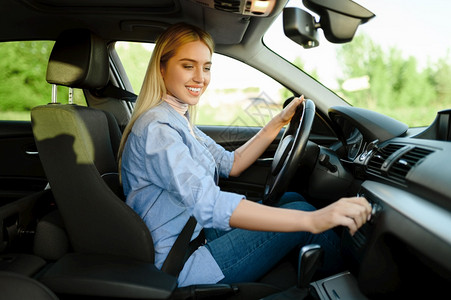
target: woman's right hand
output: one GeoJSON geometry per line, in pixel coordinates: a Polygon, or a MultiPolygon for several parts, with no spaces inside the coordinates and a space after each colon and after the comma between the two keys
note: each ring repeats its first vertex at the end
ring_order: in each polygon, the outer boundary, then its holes
{"type": "Polygon", "coordinates": [[[323,208],[313,212],[313,226],[314,228],[313,233],[319,233],[340,225],[349,228],[350,234],[352,235],[364,224],[370,219],[372,207],[364,197],[353,197],[351,198],[343,198],[323,208]]]}
{"type": "Polygon", "coordinates": [[[283,125],[284,126],[288,124],[291,120],[295,113],[297,108],[301,103],[305,101],[304,96],[304,95],[299,96],[301,97],[297,97],[292,100],[279,114],[280,120],[283,125]]]}

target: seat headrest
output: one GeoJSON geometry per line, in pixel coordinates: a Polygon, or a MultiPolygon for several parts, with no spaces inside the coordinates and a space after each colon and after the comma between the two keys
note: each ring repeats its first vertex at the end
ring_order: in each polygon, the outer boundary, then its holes
{"type": "Polygon", "coordinates": [[[76,88],[87,89],[104,87],[107,83],[109,78],[109,65],[107,48],[105,41],[100,38],[88,30],[80,29],[74,29],[63,32],[57,39],[50,56],[47,71],[46,79],[48,83],[76,88]]]}

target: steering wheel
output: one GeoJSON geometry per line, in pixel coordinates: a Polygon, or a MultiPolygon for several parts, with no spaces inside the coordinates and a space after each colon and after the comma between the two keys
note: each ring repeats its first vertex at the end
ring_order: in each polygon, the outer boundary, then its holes
{"type": "Polygon", "coordinates": [[[315,114],[315,106],[312,100],[307,99],[298,107],[282,137],[274,156],[270,172],[266,181],[263,199],[263,204],[270,205],[275,205],[286,190],[298,167],[302,157],[305,151],[315,114]]]}

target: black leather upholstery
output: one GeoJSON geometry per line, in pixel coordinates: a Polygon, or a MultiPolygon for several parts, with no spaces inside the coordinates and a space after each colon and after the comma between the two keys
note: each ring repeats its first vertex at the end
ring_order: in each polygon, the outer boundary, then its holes
{"type": "Polygon", "coordinates": [[[26,276],[14,273],[6,272],[0,272],[0,292],[1,290],[0,298],[7,300],[21,300],[25,299],[46,300],[54,300],[58,299],[54,293],[46,287],[37,281],[26,276]]]}
{"type": "Polygon", "coordinates": [[[107,49],[105,42],[101,39],[87,30],[75,30],[63,32],[58,38],[51,53],[49,60],[46,79],[48,83],[76,88],[102,88],[107,84],[109,77],[109,67],[107,49]]]}
{"type": "Polygon", "coordinates": [[[46,260],[51,261],[57,260],[69,251],[69,242],[63,221],[62,222],[61,216],[58,210],[53,210],[41,218],[38,223],[35,232],[33,244],[33,250],[34,254],[46,260]]]}
{"type": "Polygon", "coordinates": [[[121,255],[153,263],[153,244],[148,229],[140,217],[119,198],[106,184],[101,175],[106,174],[117,173],[117,166],[109,134],[108,121],[103,111],[74,105],[63,105],[56,104],[33,108],[32,114],[33,130],[41,160],[61,215],[66,227],[72,247],[76,252],[121,255]]]}
{"type": "MultiPolygon", "coordinates": [[[[113,117],[100,110],[76,105],[51,104],[37,107],[32,110],[32,125],[41,161],[66,228],[74,252],[117,255],[133,258],[152,263],[154,259],[153,243],[149,231],[140,217],[119,198],[121,193],[117,173],[116,153],[120,139],[120,131],[113,117]]],[[[71,31],[63,33],[56,42],[49,61],[47,80],[54,84],[82,88],[99,88],[108,82],[108,57],[105,43],[87,30],[71,31]]]]}

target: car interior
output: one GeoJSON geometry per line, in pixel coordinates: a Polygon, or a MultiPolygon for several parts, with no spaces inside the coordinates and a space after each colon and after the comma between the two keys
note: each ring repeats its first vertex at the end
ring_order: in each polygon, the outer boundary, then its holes
{"type": "MultiPolygon", "coordinates": [[[[287,0],[93,0],[89,1],[57,0],[0,0],[0,43],[41,40],[54,42],[46,68],[46,80],[50,96],[48,102],[31,108],[29,121],[0,121],[0,298],[9,299],[359,299],[442,298],[451,279],[451,109],[439,111],[431,124],[422,128],[414,128],[383,114],[350,105],[311,76],[266,47],[262,37],[274,21],[281,15],[286,36],[305,49],[318,47],[318,35],[323,34],[330,43],[347,43],[352,41],[358,27],[372,20],[376,14],[350,0],[303,0],[304,9],[287,7],[287,0]],[[238,177],[221,179],[219,183],[222,190],[245,194],[250,199],[272,206],[285,191],[298,191],[315,206],[321,208],[344,196],[364,196],[372,205],[371,219],[354,236],[342,227],[334,229],[341,238],[341,250],[347,270],[323,279],[314,273],[321,264],[322,250],[314,244],[296,250],[258,281],[177,287],[177,277],[155,267],[153,239],[145,223],[125,202],[118,174],[117,153],[122,132],[130,119],[136,95],[115,47],[119,41],[154,43],[159,34],[170,25],[179,22],[194,24],[210,32],[216,43],[215,52],[239,61],[260,71],[279,82],[294,96],[304,95],[308,99],[288,127],[284,128],[262,157],[238,177]],[[80,90],[86,105],[74,104],[73,91],[80,90]],[[68,95],[58,95],[61,86],[67,88],[68,95]],[[312,16],[313,12],[320,17],[319,23],[312,16]]],[[[260,127],[199,125],[200,129],[231,152],[252,137],[260,127]]]]}

